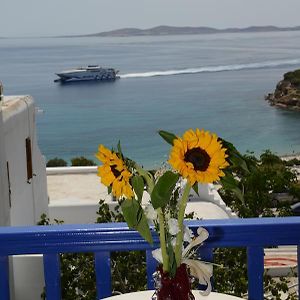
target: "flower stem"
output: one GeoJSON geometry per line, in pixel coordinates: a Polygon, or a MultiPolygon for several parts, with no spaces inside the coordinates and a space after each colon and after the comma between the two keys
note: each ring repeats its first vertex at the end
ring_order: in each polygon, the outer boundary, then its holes
{"type": "Polygon", "coordinates": [[[136,169],[139,174],[144,178],[146,182],[148,194],[149,192],[150,196],[154,187],[154,181],[152,175],[148,172],[146,171],[136,163],[135,166],[136,169]]]}
{"type": "Polygon", "coordinates": [[[161,208],[158,208],[157,210],[159,222],[159,226],[160,244],[162,253],[163,263],[163,271],[165,272],[169,272],[169,257],[167,253],[166,241],[165,236],[165,227],[164,216],[161,208]]]}
{"type": "Polygon", "coordinates": [[[191,186],[189,182],[187,182],[182,196],[181,201],[179,205],[178,220],[179,231],[177,235],[175,249],[175,256],[177,267],[179,267],[181,263],[182,254],[183,234],[183,224],[185,211],[188,199],[189,194],[191,189],[191,186]]]}

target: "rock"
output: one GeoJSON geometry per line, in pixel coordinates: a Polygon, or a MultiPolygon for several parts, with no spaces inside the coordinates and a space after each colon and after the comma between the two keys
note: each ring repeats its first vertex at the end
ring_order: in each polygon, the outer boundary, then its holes
{"type": "Polygon", "coordinates": [[[275,106],[279,108],[288,109],[298,111],[300,111],[300,69],[290,72],[284,74],[284,80],[279,81],[274,92],[273,93],[269,93],[265,96],[265,100],[269,102],[271,106],[275,106]]]}

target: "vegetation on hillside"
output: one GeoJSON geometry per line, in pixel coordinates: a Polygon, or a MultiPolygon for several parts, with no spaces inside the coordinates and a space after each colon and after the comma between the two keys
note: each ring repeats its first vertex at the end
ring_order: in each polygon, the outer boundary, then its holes
{"type": "Polygon", "coordinates": [[[300,88],[300,69],[296,69],[298,70],[291,71],[284,74],[284,79],[285,81],[289,81],[292,85],[298,88],[300,88]]]}

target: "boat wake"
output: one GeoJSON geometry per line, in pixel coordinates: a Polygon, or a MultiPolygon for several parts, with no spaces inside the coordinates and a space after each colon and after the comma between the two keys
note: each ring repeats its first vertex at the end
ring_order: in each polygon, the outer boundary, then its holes
{"type": "Polygon", "coordinates": [[[145,72],[141,73],[137,73],[119,74],[120,78],[141,78],[159,76],[167,76],[187,74],[208,73],[214,72],[235,71],[251,69],[272,68],[281,66],[300,65],[300,59],[294,59],[292,60],[287,60],[269,61],[257,63],[241,64],[224,65],[216,66],[211,66],[195,68],[190,68],[174,70],[158,71],[145,72]]]}

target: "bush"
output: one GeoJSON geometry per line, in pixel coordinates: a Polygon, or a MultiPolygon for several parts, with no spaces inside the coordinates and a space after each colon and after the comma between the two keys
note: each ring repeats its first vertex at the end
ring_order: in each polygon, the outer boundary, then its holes
{"type": "MultiPolygon", "coordinates": [[[[296,193],[295,188],[297,178],[294,172],[289,169],[281,159],[270,151],[266,150],[260,157],[260,160],[248,155],[244,157],[251,169],[251,172],[246,172],[240,168],[235,171],[240,184],[240,188],[243,192],[243,201],[229,190],[223,189],[219,191],[224,202],[229,206],[242,218],[255,217],[262,217],[288,216],[292,214],[289,203],[282,203],[275,208],[272,195],[275,192],[282,193],[280,192],[296,193]]],[[[215,288],[218,292],[222,292],[235,295],[241,297],[247,293],[247,270],[246,249],[237,249],[223,248],[221,249],[216,249],[214,254],[215,264],[224,264],[224,267],[218,267],[214,268],[214,276],[215,288]]],[[[286,292],[288,290],[286,278],[280,278],[280,281],[276,281],[265,273],[264,278],[264,292],[272,295],[272,299],[280,299],[280,291],[286,292]]],[[[287,299],[296,299],[294,295],[289,295],[287,299]]]]}
{"type": "Polygon", "coordinates": [[[280,210],[283,210],[286,214],[289,210],[289,203],[281,203],[279,208],[278,205],[274,208],[273,193],[287,193],[291,194],[294,186],[297,182],[297,178],[296,173],[286,166],[284,161],[270,151],[268,150],[261,155],[259,160],[254,157],[248,156],[244,156],[249,165],[251,164],[251,171],[247,173],[241,169],[236,170],[240,190],[243,191],[243,201],[235,195],[232,191],[225,189],[221,189],[220,192],[222,198],[226,204],[230,207],[241,217],[252,217],[273,216],[281,213],[280,210]]]}
{"type": "Polygon", "coordinates": [[[65,160],[55,157],[56,158],[51,159],[47,162],[46,167],[65,167],[67,166],[67,162],[65,160]]]}
{"type": "Polygon", "coordinates": [[[293,159],[286,161],[285,162],[286,166],[291,166],[291,167],[296,165],[300,165],[300,160],[296,158],[293,158],[293,159]]]}
{"type": "MultiPolygon", "coordinates": [[[[222,293],[230,294],[245,298],[248,287],[247,264],[247,256],[246,249],[236,248],[219,248],[214,251],[214,263],[223,265],[221,267],[215,266],[213,275],[215,291],[222,293]]],[[[264,274],[264,293],[269,296],[263,299],[270,299],[279,300],[283,299],[281,296],[281,292],[286,293],[289,295],[284,299],[289,300],[294,300],[299,299],[295,293],[288,294],[288,278],[286,277],[281,277],[277,280],[266,274],[264,274]]],[[[291,277],[296,275],[291,273],[291,277]]]]}
{"type": "Polygon", "coordinates": [[[300,184],[298,183],[293,185],[292,184],[290,191],[289,190],[290,196],[291,194],[294,198],[296,203],[297,202],[300,201],[300,184]]]}
{"type": "Polygon", "coordinates": [[[300,85],[300,69],[297,70],[285,73],[284,76],[284,80],[290,81],[293,85],[298,86],[300,85]]]}
{"type": "Polygon", "coordinates": [[[94,161],[86,158],[82,156],[78,157],[76,157],[71,159],[71,162],[72,166],[94,166],[96,165],[94,161]]]}

